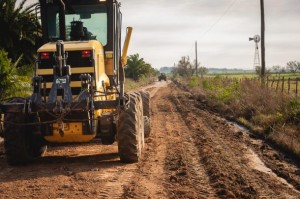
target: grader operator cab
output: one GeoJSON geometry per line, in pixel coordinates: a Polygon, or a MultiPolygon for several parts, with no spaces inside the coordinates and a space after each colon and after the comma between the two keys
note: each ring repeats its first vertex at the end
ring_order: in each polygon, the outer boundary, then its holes
{"type": "Polygon", "coordinates": [[[140,92],[124,93],[124,83],[125,79],[124,68],[126,64],[127,52],[132,29],[127,27],[127,33],[122,53],[121,49],[121,19],[120,4],[115,0],[39,0],[43,37],[43,44],[38,50],[38,56],[35,66],[35,73],[32,79],[33,91],[32,95],[26,99],[20,98],[14,98],[0,104],[0,112],[4,114],[4,128],[3,132],[5,151],[8,162],[12,165],[28,163],[34,158],[42,156],[45,152],[48,144],[55,143],[89,142],[95,138],[100,138],[103,144],[113,144],[116,140],[118,143],[118,151],[121,161],[127,163],[137,162],[141,156],[141,152],[144,146],[144,138],[150,135],[150,116],[149,112],[150,102],[149,92],[140,92]]]}

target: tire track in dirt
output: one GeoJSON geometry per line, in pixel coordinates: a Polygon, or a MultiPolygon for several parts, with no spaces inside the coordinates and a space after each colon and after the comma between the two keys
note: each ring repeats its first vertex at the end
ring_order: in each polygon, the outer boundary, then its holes
{"type": "MultiPolygon", "coordinates": [[[[120,198],[124,191],[124,186],[129,183],[136,174],[138,164],[120,164],[117,152],[117,145],[107,146],[100,145],[98,140],[94,142],[81,145],[62,146],[50,147],[45,157],[37,160],[30,165],[21,167],[10,167],[6,162],[3,146],[3,142],[0,143],[0,198],[39,198],[42,196],[46,196],[50,198],[120,198]]],[[[159,87],[163,87],[167,85],[166,83],[152,86],[152,90],[157,91],[159,87]]],[[[155,194],[153,191],[150,195],[155,194]]]]}
{"type": "Polygon", "coordinates": [[[116,145],[110,146],[104,146],[95,141],[84,145],[62,146],[51,148],[46,156],[27,166],[17,167],[9,167],[1,157],[0,169],[0,198],[88,198],[119,198],[123,193],[123,185],[127,184],[136,172],[137,164],[128,165],[120,163],[116,145]]]}
{"type": "MultiPolygon", "coordinates": [[[[138,164],[123,164],[119,162],[119,158],[117,152],[117,145],[107,146],[100,145],[99,140],[94,142],[81,145],[60,146],[50,147],[45,157],[37,160],[28,166],[16,167],[11,167],[6,163],[4,151],[2,143],[0,143],[0,198],[41,198],[41,196],[51,198],[120,198],[124,191],[124,187],[136,176],[138,164]]],[[[156,87],[165,87],[168,83],[155,85],[152,90],[157,91],[156,87]]],[[[155,191],[151,191],[149,195],[156,195],[155,191]]],[[[154,182],[153,186],[155,190],[156,185],[154,182]]],[[[165,172],[162,169],[161,173],[165,172]]]]}
{"type": "Polygon", "coordinates": [[[178,96],[175,94],[172,100],[177,106],[187,125],[193,133],[193,136],[199,147],[199,152],[202,162],[205,166],[206,172],[209,176],[211,185],[217,190],[219,197],[224,198],[232,197],[243,198],[257,198],[261,197],[272,198],[299,198],[299,192],[277,178],[267,173],[263,172],[251,167],[249,157],[249,149],[244,140],[243,132],[237,131],[225,120],[204,110],[195,108],[196,103],[190,93],[184,93],[183,91],[179,91],[178,96]]]}
{"type": "MultiPolygon", "coordinates": [[[[170,198],[216,198],[215,190],[210,186],[209,179],[201,162],[199,156],[198,150],[195,145],[193,139],[190,135],[190,131],[179,113],[179,110],[172,103],[172,109],[175,110],[171,115],[169,125],[169,130],[168,139],[172,141],[168,143],[168,148],[167,152],[168,154],[167,159],[165,164],[169,175],[169,179],[171,183],[167,186],[170,194],[170,198]]],[[[169,100],[170,96],[168,96],[168,102],[169,100]]]]}
{"type": "MultiPolygon", "coordinates": [[[[168,198],[168,194],[164,188],[163,184],[165,180],[164,162],[166,155],[166,151],[167,147],[164,143],[165,136],[163,136],[161,132],[166,132],[166,120],[159,115],[155,114],[159,111],[159,107],[153,105],[156,104],[155,100],[159,100],[156,102],[160,103],[162,99],[156,98],[152,99],[151,111],[151,115],[152,127],[150,137],[146,141],[146,146],[143,155],[142,160],[138,164],[138,169],[137,173],[135,177],[129,185],[125,187],[125,191],[122,198],[168,198]]],[[[158,91],[155,89],[150,92],[156,91],[158,91]]]]}
{"type": "Polygon", "coordinates": [[[299,188],[299,168],[280,155],[265,143],[240,130],[220,117],[205,110],[205,105],[199,103],[190,93],[180,90],[172,84],[162,83],[154,87],[146,88],[155,93],[152,99],[152,130],[150,138],[146,139],[146,143],[143,157],[138,164],[121,164],[117,152],[117,145],[107,146],[100,145],[98,141],[82,145],[62,146],[50,147],[46,157],[37,160],[30,165],[19,167],[11,167],[7,165],[4,157],[3,148],[0,143],[0,198],[151,198],[300,198],[300,193],[295,189],[299,188]],[[270,169],[265,172],[257,168],[257,162],[254,158],[260,158],[263,169],[270,169]],[[280,180],[279,175],[286,183],[280,180]]]}
{"type": "Polygon", "coordinates": [[[209,184],[209,179],[206,175],[203,168],[200,163],[198,151],[194,145],[188,129],[177,109],[169,100],[171,93],[169,88],[161,88],[157,93],[152,100],[152,129],[150,138],[147,141],[146,151],[142,160],[139,164],[138,171],[139,175],[126,187],[126,191],[123,196],[125,198],[214,198],[216,195],[214,191],[209,184]]]}
{"type": "Polygon", "coordinates": [[[299,167],[300,163],[292,159],[287,155],[275,150],[264,141],[256,138],[254,135],[250,134],[252,138],[251,140],[247,140],[246,143],[263,161],[264,164],[270,169],[271,175],[274,175],[284,182],[288,184],[288,186],[293,187],[299,191],[300,191],[300,171],[299,167]]]}

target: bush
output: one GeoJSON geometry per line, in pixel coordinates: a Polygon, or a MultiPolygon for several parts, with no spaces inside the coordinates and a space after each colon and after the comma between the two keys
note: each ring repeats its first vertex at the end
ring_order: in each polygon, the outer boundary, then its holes
{"type": "Polygon", "coordinates": [[[0,50],[0,100],[3,100],[4,98],[17,97],[24,97],[29,95],[31,90],[31,77],[28,76],[30,69],[27,67],[16,68],[16,64],[13,64],[4,50],[0,50]]]}
{"type": "Polygon", "coordinates": [[[289,102],[287,107],[287,111],[288,117],[287,117],[289,121],[295,124],[299,124],[300,120],[300,101],[298,100],[293,100],[289,102]]]}
{"type": "Polygon", "coordinates": [[[191,77],[188,83],[188,86],[191,88],[195,88],[193,87],[199,86],[199,78],[195,76],[191,77]]]}
{"type": "Polygon", "coordinates": [[[207,80],[203,80],[202,83],[202,85],[203,89],[208,91],[209,90],[214,90],[215,86],[212,81],[207,80]]]}
{"type": "Polygon", "coordinates": [[[228,103],[233,100],[240,96],[240,86],[238,81],[237,80],[231,81],[223,81],[220,76],[217,76],[216,78],[204,80],[202,83],[203,88],[208,92],[209,92],[210,96],[220,102],[224,103],[228,103]]]}

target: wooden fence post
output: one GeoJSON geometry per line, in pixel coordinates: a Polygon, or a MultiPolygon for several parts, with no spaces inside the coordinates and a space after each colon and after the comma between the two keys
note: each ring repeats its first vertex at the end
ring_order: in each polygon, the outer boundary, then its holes
{"type": "Polygon", "coordinates": [[[271,88],[273,88],[274,80],[275,82],[275,78],[274,76],[271,84],[271,88]]]}
{"type": "Polygon", "coordinates": [[[284,92],[285,78],[283,75],[282,80],[282,94],[284,92]]]}
{"type": "Polygon", "coordinates": [[[277,81],[276,88],[276,92],[278,90],[280,78],[278,78],[277,81]]]}
{"type": "Polygon", "coordinates": [[[288,94],[290,94],[290,80],[292,79],[288,78],[288,94]]]}
{"type": "Polygon", "coordinates": [[[296,78],[296,98],[298,95],[298,78],[296,78]]]}

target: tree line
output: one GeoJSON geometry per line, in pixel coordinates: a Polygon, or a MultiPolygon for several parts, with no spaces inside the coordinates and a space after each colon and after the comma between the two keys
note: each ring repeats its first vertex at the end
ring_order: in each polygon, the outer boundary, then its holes
{"type": "Polygon", "coordinates": [[[288,62],[287,62],[286,66],[284,66],[276,65],[271,68],[272,72],[277,73],[275,74],[290,73],[294,73],[294,74],[298,72],[299,70],[300,72],[300,62],[298,61],[290,61],[288,62]]]}
{"type": "Polygon", "coordinates": [[[200,66],[202,65],[199,63],[197,64],[197,68],[196,66],[196,62],[195,60],[193,64],[190,60],[190,57],[188,56],[183,56],[174,67],[173,71],[172,72],[174,76],[178,75],[184,77],[190,77],[194,75],[198,75],[198,74],[202,77],[206,74],[208,73],[208,69],[204,66],[200,66]]]}
{"type": "MultiPolygon", "coordinates": [[[[208,73],[208,69],[200,64],[198,64],[197,68],[196,65],[195,60],[194,63],[191,62],[189,56],[183,56],[174,67],[172,72],[175,76],[177,75],[185,77],[190,77],[195,75],[199,75],[202,77],[208,73]]],[[[298,61],[288,61],[285,66],[276,65],[266,71],[267,74],[274,73],[279,75],[285,73],[292,73],[294,74],[300,71],[300,62],[298,61]]],[[[255,68],[255,71],[259,76],[261,71],[261,67],[259,66],[255,68]]]]}

